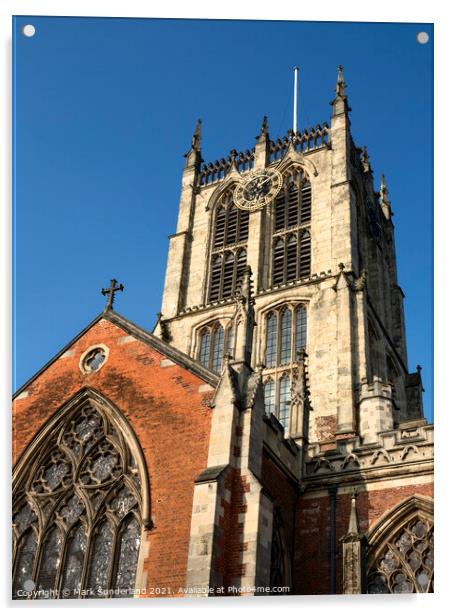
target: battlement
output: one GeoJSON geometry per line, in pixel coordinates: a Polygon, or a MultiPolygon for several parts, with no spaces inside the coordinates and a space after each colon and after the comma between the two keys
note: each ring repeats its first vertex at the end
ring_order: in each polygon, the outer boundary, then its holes
{"type": "MultiPolygon", "coordinates": [[[[328,124],[324,122],[308,129],[294,133],[292,129],[287,131],[287,135],[282,138],[277,138],[275,141],[268,139],[267,160],[268,165],[282,160],[291,146],[298,152],[303,153],[310,152],[324,147],[328,147],[330,142],[330,130],[328,124]]],[[[202,187],[213,184],[222,180],[234,169],[240,173],[248,172],[254,168],[255,148],[240,153],[233,149],[228,157],[217,160],[202,165],[198,175],[198,186],[202,187]]]]}
{"type": "Polygon", "coordinates": [[[295,150],[302,153],[318,149],[329,144],[329,129],[328,125],[325,121],[321,127],[319,123],[314,127],[306,129],[302,132],[298,131],[295,134],[291,129],[283,139],[278,138],[275,142],[269,141],[269,149],[268,164],[282,160],[287,152],[292,143],[295,150]]]}

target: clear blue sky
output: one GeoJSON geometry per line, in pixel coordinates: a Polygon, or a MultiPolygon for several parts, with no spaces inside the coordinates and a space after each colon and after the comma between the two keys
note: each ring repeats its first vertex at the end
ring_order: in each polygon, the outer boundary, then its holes
{"type": "Polygon", "coordinates": [[[14,20],[15,138],[15,351],[14,390],[21,385],[102,310],[105,302],[99,291],[113,276],[125,284],[125,292],[117,297],[116,310],[142,327],[152,328],[160,304],[168,246],[167,236],[175,231],[182,167],[197,117],[203,120],[203,157],[207,162],[227,155],[231,149],[252,148],[264,113],[268,116],[272,139],[283,135],[291,125],[292,66],[301,66],[301,127],[329,120],[337,67],[343,63],[348,90],[353,134],[357,146],[367,144],[376,181],[383,170],[386,175],[395,216],[399,282],[404,291],[410,371],[422,364],[427,417],[432,418],[433,272],[433,100],[433,27],[426,24],[392,24],[20,17],[14,20]],[[21,27],[32,22],[37,30],[33,38],[23,37],[21,27]],[[431,34],[428,45],[417,44],[416,35],[421,29],[431,34]]]}

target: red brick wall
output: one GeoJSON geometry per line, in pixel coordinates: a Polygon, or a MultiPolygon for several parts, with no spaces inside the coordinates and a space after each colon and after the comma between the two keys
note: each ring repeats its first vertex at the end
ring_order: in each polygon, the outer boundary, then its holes
{"type": "MultiPolygon", "coordinates": [[[[297,495],[296,487],[269,456],[264,452],[262,464],[262,483],[264,487],[274,500],[273,501],[274,509],[278,510],[281,516],[283,524],[285,537],[291,563],[293,559],[295,513],[296,509],[297,495]]],[[[292,566],[292,587],[294,583],[294,571],[292,566]]]]}
{"type": "Polygon", "coordinates": [[[121,410],[130,423],[143,449],[150,477],[152,519],[155,526],[149,533],[149,555],[145,562],[145,569],[148,573],[147,586],[169,587],[175,595],[181,585],[185,587],[194,480],[206,468],[210,430],[211,410],[209,406],[213,393],[199,393],[199,386],[205,384],[202,380],[178,365],[161,368],[160,361],[165,357],[139,340],[124,344],[120,342],[128,333],[106,320],[101,320],[70,347],[74,353],[59,358],[37,377],[27,389],[28,396],[15,400],[13,407],[13,457],[15,461],[40,427],[64,403],[84,387],[89,386],[99,391],[121,410]],[[89,347],[99,343],[107,345],[110,351],[107,363],[97,372],[86,375],[79,370],[79,357],[89,347]]]}
{"type": "MultiPolygon", "coordinates": [[[[295,571],[294,581],[296,594],[328,594],[330,581],[329,554],[330,529],[329,522],[329,496],[325,496],[313,498],[301,497],[298,503],[296,517],[295,561],[294,565],[295,571]]],[[[433,484],[429,483],[374,490],[366,492],[359,492],[357,499],[357,507],[360,524],[360,531],[364,533],[386,513],[398,504],[415,494],[433,496],[433,484]]],[[[350,514],[351,494],[338,494],[336,501],[336,593],[342,593],[342,554],[340,540],[347,532],[350,514]]]]}

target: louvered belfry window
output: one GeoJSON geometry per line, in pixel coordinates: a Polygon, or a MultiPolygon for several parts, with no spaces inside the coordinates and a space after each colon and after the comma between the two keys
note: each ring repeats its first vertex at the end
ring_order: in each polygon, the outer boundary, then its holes
{"type": "Polygon", "coordinates": [[[310,234],[311,212],[311,184],[302,170],[298,168],[291,168],[284,177],[283,187],[276,197],[273,206],[273,233],[272,284],[278,284],[300,279],[309,276],[311,272],[311,238],[310,234]]]}
{"type": "Polygon", "coordinates": [[[264,397],[265,409],[268,415],[273,414],[277,417],[284,428],[288,429],[290,424],[291,380],[298,361],[300,350],[306,349],[307,335],[307,314],[306,305],[299,303],[290,303],[281,305],[266,314],[265,323],[264,386],[264,397]]]}
{"type": "Polygon", "coordinates": [[[249,222],[249,213],[236,207],[233,203],[233,189],[224,192],[216,206],[214,214],[214,226],[210,268],[210,277],[208,297],[209,302],[230,297],[234,295],[242,279],[247,263],[247,246],[249,222]]]}

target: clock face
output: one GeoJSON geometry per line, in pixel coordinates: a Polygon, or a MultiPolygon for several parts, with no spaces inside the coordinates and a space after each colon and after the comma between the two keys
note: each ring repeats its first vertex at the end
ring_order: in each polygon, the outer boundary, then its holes
{"type": "Polygon", "coordinates": [[[251,173],[244,178],[237,186],[234,192],[233,199],[235,204],[238,208],[251,211],[259,209],[271,201],[279,191],[282,185],[282,177],[279,171],[263,169],[251,173]]]}

